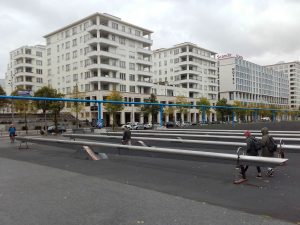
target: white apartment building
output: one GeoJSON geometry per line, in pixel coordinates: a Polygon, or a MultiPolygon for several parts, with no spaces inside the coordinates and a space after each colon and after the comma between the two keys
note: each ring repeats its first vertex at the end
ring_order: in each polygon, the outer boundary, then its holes
{"type": "Polygon", "coordinates": [[[246,104],[256,104],[275,105],[284,108],[288,108],[289,90],[289,84],[288,75],[273,70],[250,62],[245,60],[240,56],[231,56],[230,54],[219,58],[219,76],[220,98],[226,98],[231,105],[235,101],[239,101],[246,104]]]}
{"type": "MultiPolygon", "coordinates": [[[[212,105],[216,104],[218,94],[217,71],[217,64],[216,53],[200,47],[195,44],[188,42],[183,42],[185,43],[177,44],[170,48],[164,48],[155,50],[153,54],[154,68],[154,81],[155,83],[172,85],[180,90],[184,89],[186,90],[185,94],[176,93],[176,95],[183,95],[191,99],[191,103],[195,99],[200,99],[201,97],[205,97],[209,99],[212,105]]],[[[212,110],[211,115],[207,119],[211,121],[216,120],[216,115],[214,110],[212,110]]],[[[194,116],[198,112],[193,112],[194,116]]]]}
{"type": "Polygon", "coordinates": [[[288,76],[290,89],[289,92],[289,103],[290,109],[296,109],[296,110],[300,109],[300,62],[298,61],[293,61],[295,62],[290,62],[284,63],[286,62],[280,62],[276,64],[272,65],[267,65],[266,67],[283,73],[288,76]]]}
{"type": "MultiPolygon", "coordinates": [[[[151,93],[152,83],[152,50],[151,52],[152,41],[151,37],[152,31],[123,21],[119,18],[108,14],[96,13],[91,15],[46,35],[45,36],[47,44],[46,49],[47,55],[48,79],[47,83],[60,92],[69,96],[78,88],[78,92],[85,93],[87,99],[93,99],[100,100],[105,99],[109,92],[115,90],[120,92],[127,100],[134,101],[143,101],[140,99],[148,97],[151,93]]],[[[97,117],[97,108],[87,105],[83,117],[90,120],[97,117]]],[[[132,112],[132,107],[127,107],[120,116],[121,123],[125,123],[125,112],[132,112]]],[[[104,109],[103,116],[104,120],[111,121],[104,109]]],[[[134,115],[140,118],[142,116],[134,114],[129,116],[131,120],[135,120],[134,115]]]]}
{"type": "Polygon", "coordinates": [[[189,98],[196,98],[207,97],[213,104],[217,99],[218,90],[217,77],[217,64],[216,53],[198,46],[192,43],[187,42],[168,48],[164,48],[155,50],[153,55],[154,67],[154,82],[159,83],[166,83],[178,87],[187,89],[189,93],[189,98]]]}
{"type": "Polygon", "coordinates": [[[45,85],[46,79],[46,67],[44,58],[45,54],[45,46],[41,45],[34,46],[24,46],[10,52],[10,59],[5,76],[5,90],[7,95],[11,94],[14,89],[20,88],[24,90],[33,91],[33,92],[45,85]]]}

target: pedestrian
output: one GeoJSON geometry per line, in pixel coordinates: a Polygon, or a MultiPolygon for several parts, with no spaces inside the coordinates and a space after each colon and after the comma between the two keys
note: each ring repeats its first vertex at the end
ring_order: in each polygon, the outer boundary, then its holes
{"type": "Polygon", "coordinates": [[[131,132],[129,128],[125,126],[123,129],[124,129],[122,141],[123,146],[124,145],[131,145],[131,132]]]}
{"type": "Polygon", "coordinates": [[[16,133],[16,129],[14,125],[15,124],[11,124],[8,130],[10,139],[11,144],[12,142],[13,144],[15,139],[16,133]]]}
{"type": "MultiPolygon", "coordinates": [[[[269,131],[267,127],[263,127],[261,130],[262,136],[261,144],[262,150],[261,156],[264,157],[274,157],[274,152],[269,149],[269,147],[271,143],[271,138],[269,134],[269,131]]],[[[270,167],[268,167],[267,170],[267,176],[273,176],[274,172],[274,169],[270,167]]]]}
{"type": "MultiPolygon", "coordinates": [[[[247,145],[246,150],[246,155],[253,156],[258,156],[259,154],[258,152],[261,148],[260,142],[253,136],[252,137],[251,132],[247,130],[247,131],[244,132],[244,136],[246,137],[246,141],[247,145]]],[[[245,165],[240,165],[240,169],[242,177],[241,179],[234,181],[235,184],[239,184],[246,181],[246,171],[247,171],[249,167],[248,165],[244,166],[245,165]]],[[[257,171],[258,173],[256,177],[259,178],[263,175],[261,175],[261,170],[259,166],[257,166],[257,171]]]]}

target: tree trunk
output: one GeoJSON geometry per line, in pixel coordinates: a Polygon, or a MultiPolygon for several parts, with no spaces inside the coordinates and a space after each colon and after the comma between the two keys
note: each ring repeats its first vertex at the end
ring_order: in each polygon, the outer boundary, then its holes
{"type": "Polygon", "coordinates": [[[25,116],[24,114],[25,120],[25,125],[26,135],[28,135],[28,129],[27,118],[27,114],[25,109],[25,116]]]}
{"type": "Polygon", "coordinates": [[[58,133],[58,124],[57,117],[57,113],[55,110],[54,115],[54,119],[55,129],[55,133],[58,133]]]}
{"type": "Polygon", "coordinates": [[[115,131],[115,127],[116,113],[114,112],[112,113],[113,119],[113,124],[112,125],[113,131],[115,131]]]}

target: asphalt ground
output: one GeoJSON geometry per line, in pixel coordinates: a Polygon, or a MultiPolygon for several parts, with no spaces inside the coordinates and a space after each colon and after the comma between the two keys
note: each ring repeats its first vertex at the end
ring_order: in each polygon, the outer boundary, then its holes
{"type": "MultiPolygon", "coordinates": [[[[78,159],[74,153],[75,146],[62,147],[31,144],[29,150],[18,150],[18,143],[10,144],[7,138],[2,138],[0,149],[0,200],[0,224],[146,224],[232,224],[286,224],[300,222],[300,178],[300,155],[296,153],[288,153],[289,162],[287,166],[277,168],[274,177],[270,178],[257,179],[255,168],[249,168],[247,175],[249,180],[242,185],[234,185],[232,182],[238,175],[233,165],[138,157],[109,155],[109,160],[91,161],[78,159]]],[[[216,146],[215,151],[223,152],[220,148],[216,146]]],[[[205,149],[200,149],[214,151],[214,149],[205,149]]],[[[100,152],[102,149],[93,149],[100,152]]]]}

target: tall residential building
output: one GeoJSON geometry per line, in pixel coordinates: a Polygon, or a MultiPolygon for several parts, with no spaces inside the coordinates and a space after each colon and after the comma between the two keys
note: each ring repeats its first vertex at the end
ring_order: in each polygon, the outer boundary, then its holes
{"type": "Polygon", "coordinates": [[[79,91],[87,92],[92,91],[110,91],[115,90],[123,92],[127,92],[145,94],[150,94],[151,90],[152,66],[151,55],[152,53],[151,48],[152,44],[151,35],[152,31],[145,29],[123,21],[119,18],[106,14],[96,13],[48,34],[44,36],[47,42],[46,51],[47,49],[48,83],[64,94],[71,94],[78,84],[79,91]]]}
{"type": "Polygon", "coordinates": [[[34,46],[24,46],[10,52],[10,61],[8,65],[7,71],[5,75],[5,88],[6,94],[11,94],[12,91],[18,88],[30,91],[36,91],[41,87],[45,85],[46,78],[45,59],[44,61],[45,51],[45,46],[41,45],[34,46]]]}
{"type": "Polygon", "coordinates": [[[164,48],[154,51],[154,55],[153,59],[154,63],[154,82],[159,83],[166,83],[178,87],[187,89],[189,93],[189,98],[197,98],[206,97],[214,103],[217,99],[218,90],[217,77],[217,64],[216,53],[198,46],[192,43],[186,42],[174,46],[170,48],[164,48]]]}
{"type": "Polygon", "coordinates": [[[300,109],[300,63],[299,61],[296,61],[292,62],[286,62],[288,63],[280,62],[279,63],[272,65],[267,65],[266,67],[283,73],[288,76],[289,80],[290,89],[289,92],[289,105],[291,109],[300,109]]]}
{"type": "Polygon", "coordinates": [[[219,57],[219,76],[220,94],[220,98],[226,98],[231,105],[236,100],[248,104],[258,104],[275,105],[284,108],[288,108],[289,90],[289,84],[288,75],[273,70],[250,62],[245,60],[239,56],[234,57],[230,55],[226,55],[225,57],[219,57]]]}
{"type": "MultiPolygon", "coordinates": [[[[127,101],[142,101],[151,94],[152,85],[152,50],[151,52],[152,41],[151,37],[152,31],[123,21],[119,18],[108,14],[96,13],[91,15],[48,34],[44,36],[47,42],[46,51],[46,56],[48,84],[55,88],[60,92],[69,96],[76,90],[85,94],[85,99],[95,99],[100,100],[105,99],[109,92],[114,90],[120,91],[127,101]]],[[[140,115],[128,115],[124,112],[133,113],[132,107],[126,107],[120,116],[121,123],[128,122],[128,118],[134,121],[134,116],[141,117],[140,115]]],[[[97,112],[95,107],[87,106],[85,109],[85,114],[81,117],[90,119],[97,118],[97,112]]],[[[108,114],[103,116],[107,121],[111,120],[108,114]]]]}

